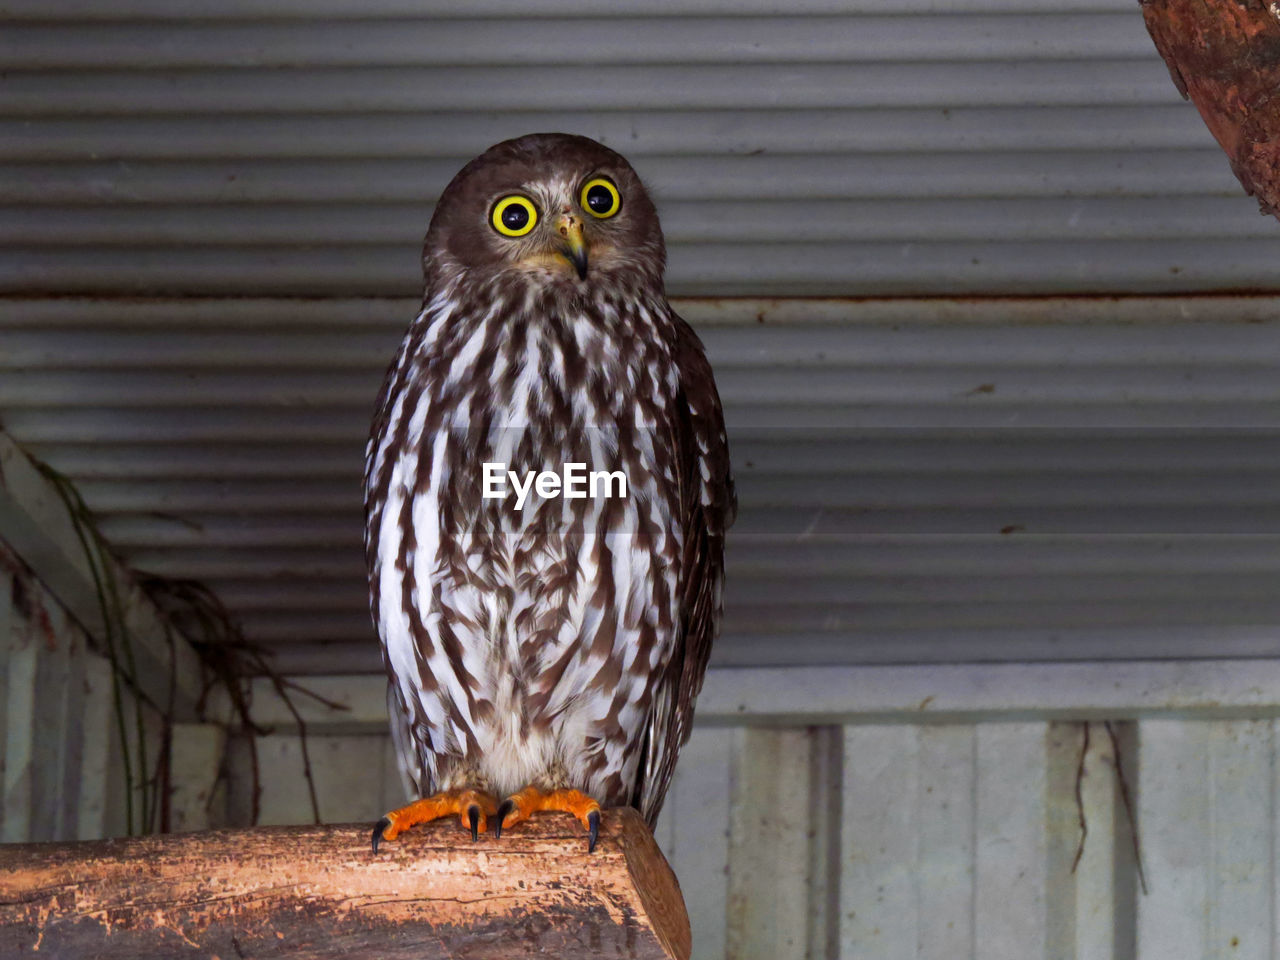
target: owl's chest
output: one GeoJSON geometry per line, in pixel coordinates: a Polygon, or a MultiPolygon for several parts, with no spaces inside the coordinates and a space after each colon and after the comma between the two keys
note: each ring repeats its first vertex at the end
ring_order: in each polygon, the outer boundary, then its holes
{"type": "Polygon", "coordinates": [[[561,610],[568,597],[558,591],[604,579],[624,583],[650,578],[658,568],[674,564],[681,533],[675,449],[678,383],[663,335],[642,315],[627,317],[573,316],[512,325],[493,357],[488,376],[453,405],[455,419],[449,426],[447,469],[441,471],[440,522],[451,542],[459,544],[458,563],[468,577],[494,577],[550,610],[561,610]],[[604,565],[594,537],[612,535],[604,565]]]}
{"type": "Polygon", "coordinates": [[[585,429],[621,425],[625,420],[657,417],[672,404],[678,384],[664,333],[644,312],[620,317],[593,313],[528,319],[514,324],[498,349],[492,368],[472,386],[486,393],[499,420],[514,426],[555,423],[585,429]]]}
{"type": "Polygon", "coordinates": [[[459,443],[458,481],[478,472],[491,489],[504,487],[543,499],[590,499],[598,492],[616,489],[619,481],[608,476],[622,470],[627,474],[628,488],[660,496],[660,478],[673,474],[672,465],[662,460],[672,446],[678,382],[661,332],[641,316],[627,319],[572,316],[514,323],[486,362],[473,366],[474,375],[451,392],[441,424],[459,443]]]}
{"type": "Polygon", "coordinates": [[[488,381],[452,404],[453,417],[429,440],[432,487],[423,493],[418,541],[445,544],[435,564],[432,600],[474,661],[466,666],[482,698],[496,705],[494,716],[525,718],[534,732],[542,718],[565,716],[570,704],[583,704],[606,654],[637,677],[649,677],[669,656],[682,537],[676,472],[670,458],[676,402],[653,352],[624,338],[612,340],[594,323],[581,329],[523,331],[495,356],[488,381]]]}

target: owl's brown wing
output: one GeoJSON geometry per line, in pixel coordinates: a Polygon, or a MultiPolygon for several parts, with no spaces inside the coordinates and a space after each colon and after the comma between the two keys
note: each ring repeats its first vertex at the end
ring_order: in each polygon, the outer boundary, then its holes
{"type": "Polygon", "coordinates": [[[732,479],[721,404],[702,343],[689,325],[673,314],[677,335],[672,355],[681,373],[677,435],[673,440],[677,458],[684,537],[681,568],[682,620],[676,650],[655,689],[634,802],[652,828],[655,824],[672,777],[676,759],[691,730],[696,697],[700,692],[712,644],[718,632],[722,603],[725,533],[736,515],[736,496],[732,479]]]}

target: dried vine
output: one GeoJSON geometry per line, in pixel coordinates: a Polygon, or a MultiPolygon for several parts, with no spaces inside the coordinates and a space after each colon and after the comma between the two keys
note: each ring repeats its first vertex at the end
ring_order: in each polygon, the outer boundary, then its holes
{"type": "Polygon", "coordinates": [[[1088,833],[1088,823],[1086,815],[1082,789],[1085,770],[1086,758],[1089,750],[1090,738],[1090,723],[1086,721],[1081,724],[1082,734],[1082,741],[1079,754],[1074,785],[1074,794],[1077,811],[1080,834],[1077,849],[1072,863],[1070,872],[1074,875],[1084,854],[1088,833]]]}
{"type": "Polygon", "coordinates": [[[255,738],[271,732],[253,721],[251,714],[251,688],[247,681],[254,676],[266,676],[297,723],[305,776],[315,824],[321,822],[309,754],[306,725],[292,700],[291,693],[303,694],[333,710],[346,710],[346,706],[323,697],[278,673],[270,662],[270,655],[264,648],[247,640],[219,598],[206,585],[194,580],[150,575],[139,578],[140,586],[158,608],[183,631],[207,671],[197,708],[203,710],[211,693],[218,689],[225,690],[241,727],[252,735],[248,738],[253,782],[252,795],[252,819],[255,824],[259,818],[261,785],[255,738]]]}
{"type": "MultiPolygon", "coordinates": [[[[1129,827],[1135,866],[1142,894],[1147,896],[1148,888],[1143,865],[1138,823],[1126,775],[1123,766],[1121,745],[1112,721],[1103,721],[1113,752],[1113,768],[1129,827]]],[[[1074,875],[1083,856],[1088,835],[1088,825],[1082,789],[1083,781],[1086,774],[1086,760],[1090,745],[1090,723],[1085,721],[1080,724],[1082,733],[1082,741],[1077,764],[1074,787],[1074,793],[1080,833],[1077,847],[1070,871],[1074,875]]]]}
{"type": "Polygon", "coordinates": [[[179,635],[191,645],[204,669],[203,685],[196,709],[202,716],[212,692],[224,690],[242,730],[247,733],[252,775],[252,823],[257,824],[260,812],[261,780],[256,738],[271,732],[251,719],[252,678],[266,676],[298,724],[300,746],[314,821],[320,823],[318,801],[309,755],[306,726],[290,694],[303,694],[335,710],[347,709],[280,675],[271,662],[269,651],[245,638],[234,618],[212,591],[196,580],[138,574],[115,558],[97,526],[96,519],[72,481],[51,466],[27,454],[34,467],[50,482],[65,506],[91,574],[101,614],[107,658],[111,666],[113,709],[124,769],[125,807],[129,835],[164,832],[169,828],[170,763],[177,684],[175,646],[179,635]],[[158,704],[144,692],[138,681],[133,642],[115,569],[127,572],[160,614],[170,652],[167,704],[158,704]],[[153,708],[162,719],[161,742],[154,769],[149,771],[146,748],[144,705],[153,708]],[[138,742],[136,768],[129,740],[130,719],[138,742]],[[133,695],[133,716],[129,718],[123,688],[127,687],[133,695]],[[135,809],[135,791],[141,800],[135,809]]]}
{"type": "Polygon", "coordinates": [[[1117,735],[1111,721],[1105,721],[1104,724],[1112,745],[1115,762],[1115,770],[1123,804],[1130,826],[1134,859],[1142,893],[1147,896],[1148,889],[1143,865],[1138,823],[1133,804],[1129,787],[1122,763],[1122,753],[1117,735]]]}

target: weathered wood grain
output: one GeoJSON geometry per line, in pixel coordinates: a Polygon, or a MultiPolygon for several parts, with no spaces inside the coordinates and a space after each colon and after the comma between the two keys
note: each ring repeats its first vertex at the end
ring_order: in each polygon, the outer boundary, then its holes
{"type": "Polygon", "coordinates": [[[454,820],[415,828],[374,855],[369,848],[369,825],[260,828],[78,843],[0,845],[0,957],[115,958],[142,956],[244,958],[327,957],[432,960],[553,956],[568,960],[605,957],[688,960],[690,946],[688,919],[674,875],[635,810],[606,810],[596,853],[588,855],[583,829],[567,815],[540,815],[495,840],[490,833],[474,843],[454,820]]]}
{"type": "Polygon", "coordinates": [[[1179,90],[1195,104],[1208,127],[1226,153],[1236,175],[1247,192],[1257,198],[1264,212],[1280,216],[1280,99],[1275,92],[1280,86],[1280,22],[1273,10],[1280,12],[1280,4],[1258,0],[1140,0],[1146,25],[1179,90]]]}

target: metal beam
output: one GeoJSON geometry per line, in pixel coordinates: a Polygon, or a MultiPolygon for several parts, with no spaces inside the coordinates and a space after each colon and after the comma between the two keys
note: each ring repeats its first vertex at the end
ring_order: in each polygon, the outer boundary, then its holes
{"type": "MultiPolygon", "coordinates": [[[[697,705],[699,726],[765,726],[891,722],[967,722],[1027,719],[1083,719],[1280,717],[1280,662],[1269,659],[1057,663],[886,665],[830,667],[728,668],[710,670],[697,705]]],[[[326,734],[382,732],[386,729],[386,680],[381,674],[298,677],[300,686],[347,708],[339,711],[296,691],[292,701],[309,730],[326,734]]],[[[296,722],[267,679],[253,681],[254,720],[280,733],[296,729],[296,722]]],[[[211,697],[214,717],[226,710],[226,703],[211,697]]]]}

